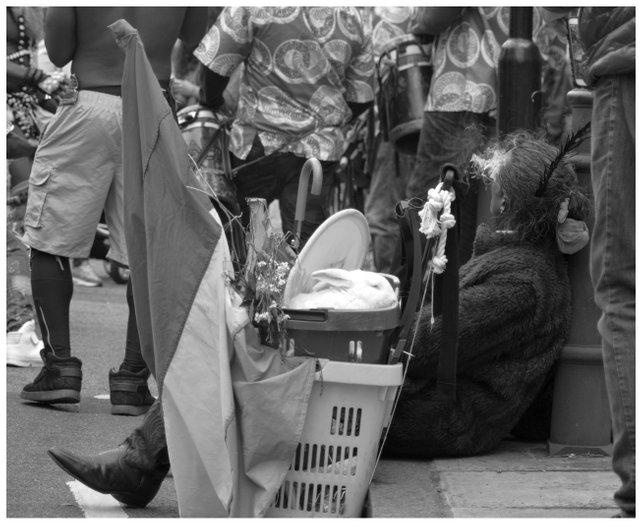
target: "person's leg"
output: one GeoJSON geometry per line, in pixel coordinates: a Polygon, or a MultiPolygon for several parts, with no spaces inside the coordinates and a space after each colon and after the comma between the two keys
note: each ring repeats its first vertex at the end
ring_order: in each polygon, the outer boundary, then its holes
{"type": "Polygon", "coordinates": [[[25,247],[15,236],[11,230],[9,224],[7,224],[7,287],[6,291],[7,297],[6,306],[7,332],[17,331],[24,323],[35,318],[32,300],[30,284],[29,263],[29,257],[25,247]]]}
{"type": "Polygon", "coordinates": [[[273,164],[278,154],[274,154],[265,157],[264,148],[256,135],[251,150],[246,159],[242,160],[230,153],[231,168],[238,168],[234,181],[237,193],[237,199],[242,216],[242,223],[245,229],[248,225],[250,216],[246,198],[264,198],[269,205],[277,196],[277,183],[273,173],[273,164]]]}
{"type": "Polygon", "coordinates": [[[155,470],[163,468],[169,464],[165,429],[163,416],[163,412],[160,401],[156,400],[150,408],[141,425],[137,427],[127,439],[124,444],[127,448],[126,459],[127,464],[142,470],[155,470]]]}
{"type": "Polygon", "coordinates": [[[615,494],[615,499],[625,516],[635,516],[635,217],[635,83],[634,75],[602,77],[594,88],[592,123],[592,180],[595,202],[595,220],[591,243],[591,275],[594,287],[596,303],[603,312],[597,328],[602,336],[605,375],[609,396],[613,428],[613,468],[622,481],[622,486],[615,494]]]}
{"type": "MultiPolygon", "coordinates": [[[[109,374],[111,413],[115,415],[141,415],[147,412],[154,401],[154,397],[150,393],[147,382],[150,374],[149,369],[143,357],[136,316],[131,279],[127,283],[126,299],[129,313],[128,317],[123,361],[118,369],[110,369],[109,374]]],[[[108,191],[104,207],[104,216],[109,232],[109,250],[107,254],[110,262],[122,267],[128,267],[128,256],[124,220],[124,177],[121,154],[121,144],[122,124],[119,111],[116,110],[108,116],[111,132],[118,147],[106,168],[110,168],[112,183],[108,191]]],[[[108,99],[105,103],[112,108],[108,99]]],[[[119,105],[114,104],[113,108],[118,109],[119,105]]]]}
{"type": "Polygon", "coordinates": [[[126,297],[129,313],[127,325],[125,350],[124,359],[119,369],[126,369],[127,371],[136,373],[142,370],[147,369],[147,365],[142,356],[140,348],[140,342],[137,325],[135,311],[131,281],[127,282],[126,297]]]}
{"type": "Polygon", "coordinates": [[[80,359],[71,356],[69,328],[69,309],[74,287],[71,278],[69,258],[51,255],[32,248],[31,255],[31,271],[32,293],[37,316],[43,337],[44,347],[42,354],[44,367],[32,383],[26,385],[21,394],[21,398],[32,401],[50,403],[79,403],[82,376],[80,359]]]}
{"type": "Polygon", "coordinates": [[[101,493],[110,494],[120,502],[130,507],[144,507],[155,497],[170,467],[161,404],[156,400],[142,423],[118,448],[90,456],[80,456],[59,448],[53,448],[48,451],[49,455],[62,469],[87,486],[101,493]]]}
{"type": "Polygon", "coordinates": [[[128,281],[126,295],[129,313],[127,326],[124,358],[118,370],[114,369],[110,370],[109,377],[111,413],[115,415],[131,415],[135,416],[145,414],[154,402],[154,398],[151,394],[148,387],[148,380],[150,373],[147,365],[142,356],[141,347],[136,318],[131,281],[128,281]]]}
{"type": "MultiPolygon", "coordinates": [[[[471,155],[481,149],[486,141],[486,136],[492,133],[486,127],[488,123],[494,121],[485,115],[466,112],[425,112],[417,150],[415,166],[408,182],[405,194],[407,198],[417,197],[426,200],[429,189],[436,187],[440,180],[441,170],[444,164],[451,163],[464,173],[471,155]]],[[[471,256],[476,229],[477,199],[479,184],[477,180],[469,180],[471,185],[466,195],[457,194],[460,211],[459,263],[464,264],[471,256]]]]}
{"type": "MultiPolygon", "coordinates": [[[[239,170],[234,180],[242,213],[242,220],[245,228],[248,224],[249,214],[245,199],[251,197],[264,198],[269,205],[275,198],[279,200],[283,232],[295,233],[294,220],[298,186],[301,171],[306,159],[291,153],[275,153],[269,156],[264,156],[264,150],[257,136],[251,151],[245,160],[240,160],[231,154],[232,167],[239,167],[257,159],[258,161],[239,170]]],[[[337,162],[321,162],[323,172],[322,193],[318,196],[308,194],[306,208],[305,219],[302,225],[301,244],[305,242],[311,234],[329,215],[329,204],[337,162]]]]}
{"type": "Polygon", "coordinates": [[[390,142],[381,142],[376,155],[374,170],[370,187],[365,206],[365,215],[369,224],[373,250],[374,264],[378,272],[398,275],[401,261],[401,248],[400,225],[395,213],[395,207],[398,202],[403,199],[408,178],[413,170],[415,157],[397,153],[390,142]]]}
{"type": "Polygon", "coordinates": [[[73,286],[68,258],[49,254],[35,249],[31,249],[31,279],[33,299],[46,350],[53,352],[58,358],[67,358],[71,356],[69,319],[70,304],[73,293],[73,286]]]}

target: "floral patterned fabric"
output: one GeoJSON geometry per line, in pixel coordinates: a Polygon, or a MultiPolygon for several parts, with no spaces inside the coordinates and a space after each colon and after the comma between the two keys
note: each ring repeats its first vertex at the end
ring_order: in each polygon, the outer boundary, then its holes
{"type": "Polygon", "coordinates": [[[365,30],[361,16],[355,8],[309,7],[226,7],[193,54],[205,65],[216,74],[229,76],[240,63],[245,62],[245,70],[240,86],[238,109],[231,131],[230,151],[240,159],[246,159],[257,133],[267,155],[276,152],[290,152],[303,157],[315,157],[321,160],[339,160],[345,145],[344,128],[352,114],[346,102],[363,103],[373,101],[374,65],[370,32],[365,30]]]}
{"type": "MultiPolygon", "coordinates": [[[[434,72],[425,107],[425,111],[442,111],[446,112],[465,111],[477,113],[486,113],[496,109],[497,103],[497,66],[501,47],[508,37],[509,31],[509,7],[466,7],[460,19],[439,35],[434,54],[434,72]]],[[[560,41],[560,35],[548,25],[542,23],[539,7],[533,10],[533,40],[538,46],[544,62],[551,55],[556,57],[558,46],[563,54],[565,42],[560,41]]]]}

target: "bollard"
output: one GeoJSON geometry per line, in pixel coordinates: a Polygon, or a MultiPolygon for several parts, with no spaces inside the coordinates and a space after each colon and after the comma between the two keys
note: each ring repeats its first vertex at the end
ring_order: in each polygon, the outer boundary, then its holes
{"type": "MultiPolygon", "coordinates": [[[[541,77],[542,60],[538,47],[532,40],[533,24],[533,7],[509,7],[509,37],[502,45],[498,61],[497,108],[497,135],[502,136],[519,129],[534,131],[540,127],[540,116],[542,104],[541,77]]],[[[491,218],[489,211],[490,191],[482,186],[478,192],[476,216],[476,223],[488,222],[491,218]]]]}
{"type": "Polygon", "coordinates": [[[502,46],[498,62],[498,97],[499,101],[497,109],[498,129],[499,136],[518,129],[527,129],[531,130],[539,128],[542,102],[541,79],[541,56],[537,46],[532,40],[533,20],[533,7],[510,7],[509,37],[502,46]]]}

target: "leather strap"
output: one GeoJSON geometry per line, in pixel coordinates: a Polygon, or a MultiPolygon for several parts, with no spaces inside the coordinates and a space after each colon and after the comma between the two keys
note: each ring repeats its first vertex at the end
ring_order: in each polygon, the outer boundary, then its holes
{"type": "MultiPolygon", "coordinates": [[[[455,400],[456,390],[458,335],[458,309],[459,301],[458,278],[458,232],[460,220],[457,190],[456,199],[452,204],[452,212],[456,218],[456,226],[448,230],[445,252],[448,261],[446,270],[441,275],[434,275],[434,316],[442,315],[441,350],[438,363],[437,378],[438,389],[450,400],[455,400]]],[[[419,200],[403,200],[396,205],[396,213],[400,221],[401,234],[407,269],[405,273],[403,289],[409,291],[403,305],[403,311],[400,325],[392,337],[393,352],[389,359],[390,364],[396,363],[405,351],[409,331],[417,313],[422,313],[417,309],[423,290],[423,281],[438,238],[430,238],[423,246],[423,236],[419,231],[420,222],[418,212],[422,205],[418,205],[419,200]]],[[[442,190],[448,190],[454,185],[454,190],[462,188],[457,169],[453,165],[445,164],[442,170],[442,190]]]]}
{"type": "Polygon", "coordinates": [[[421,200],[415,198],[411,200],[402,200],[396,206],[396,214],[399,218],[404,256],[406,260],[401,295],[406,297],[403,301],[403,307],[400,325],[391,336],[391,344],[394,348],[389,363],[393,364],[397,362],[404,351],[407,340],[407,336],[415,315],[421,292],[422,268],[422,237],[419,231],[419,223],[418,209],[422,207],[421,200]]]}
{"type": "MultiPolygon", "coordinates": [[[[441,274],[435,275],[434,298],[434,315],[442,315],[441,346],[437,374],[437,386],[440,392],[451,401],[455,401],[456,395],[456,387],[458,340],[458,312],[459,298],[458,275],[458,230],[460,225],[457,198],[452,203],[452,212],[456,219],[456,225],[448,230],[445,248],[445,255],[447,259],[447,265],[445,271],[441,274]]],[[[446,164],[443,170],[444,179],[449,185],[453,185],[454,181],[458,175],[455,167],[446,164]]]]}
{"type": "Polygon", "coordinates": [[[58,367],[60,377],[76,377],[81,378],[82,376],[82,372],[80,368],[72,367],[58,367]]]}

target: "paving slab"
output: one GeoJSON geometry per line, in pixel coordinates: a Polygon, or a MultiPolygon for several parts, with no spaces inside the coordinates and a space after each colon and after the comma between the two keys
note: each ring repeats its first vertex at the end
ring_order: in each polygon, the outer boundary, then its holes
{"type": "Polygon", "coordinates": [[[611,469],[610,458],[605,456],[571,455],[564,457],[550,456],[545,444],[506,441],[494,452],[476,457],[417,461],[397,459],[384,459],[380,461],[370,487],[371,516],[378,518],[394,517],[413,518],[607,518],[618,512],[612,497],[620,482],[611,469]]]}

